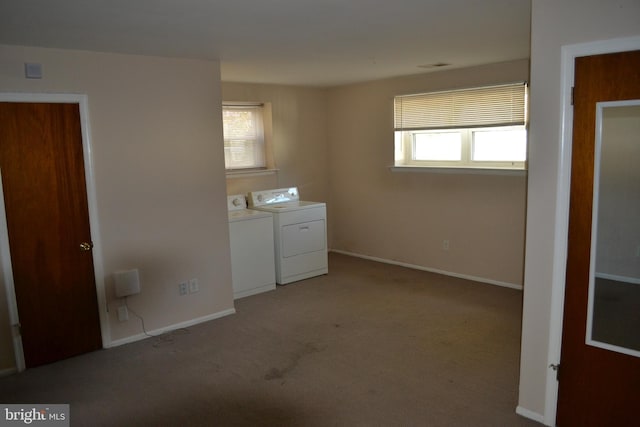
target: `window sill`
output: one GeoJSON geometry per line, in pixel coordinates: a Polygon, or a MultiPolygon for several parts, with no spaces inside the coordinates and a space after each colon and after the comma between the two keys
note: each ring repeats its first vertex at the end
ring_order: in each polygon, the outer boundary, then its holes
{"type": "Polygon", "coordinates": [[[226,170],[226,179],[241,178],[255,177],[262,176],[273,175],[277,173],[279,169],[250,169],[246,170],[226,170]]]}
{"type": "Polygon", "coordinates": [[[429,173],[452,174],[465,174],[488,175],[522,176],[527,176],[527,170],[521,169],[493,168],[478,168],[456,167],[435,167],[413,166],[399,166],[397,165],[389,167],[392,172],[429,173]]]}

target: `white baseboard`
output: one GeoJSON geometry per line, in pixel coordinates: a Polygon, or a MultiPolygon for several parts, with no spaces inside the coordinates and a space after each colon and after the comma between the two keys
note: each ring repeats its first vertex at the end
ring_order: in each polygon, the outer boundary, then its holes
{"type": "Polygon", "coordinates": [[[417,265],[396,261],[376,257],[335,249],[331,249],[330,252],[333,252],[365,259],[409,268],[419,270],[435,273],[458,278],[509,288],[519,290],[523,289],[522,285],[498,281],[480,277],[461,274],[417,265]]]}
{"type": "Polygon", "coordinates": [[[272,291],[276,289],[276,282],[270,284],[264,285],[259,287],[238,292],[234,292],[233,296],[234,300],[250,296],[269,291],[272,291]]]}
{"type": "Polygon", "coordinates": [[[0,370],[0,378],[15,374],[16,373],[18,372],[17,368],[13,367],[13,368],[4,369],[0,370]]]}
{"type": "Polygon", "coordinates": [[[616,275],[604,273],[595,272],[595,277],[598,278],[609,280],[626,283],[631,284],[640,284],[640,279],[632,277],[616,275]]]}
{"type": "Polygon", "coordinates": [[[235,308],[232,308],[187,321],[171,325],[150,331],[147,332],[149,336],[143,333],[128,337],[113,341],[106,348],[116,347],[122,345],[142,340],[147,338],[151,335],[161,335],[161,334],[179,329],[186,328],[198,324],[230,315],[235,313],[235,308]]]}
{"type": "Polygon", "coordinates": [[[529,410],[520,406],[519,405],[516,409],[517,414],[540,423],[544,424],[544,416],[538,413],[529,410]]]}

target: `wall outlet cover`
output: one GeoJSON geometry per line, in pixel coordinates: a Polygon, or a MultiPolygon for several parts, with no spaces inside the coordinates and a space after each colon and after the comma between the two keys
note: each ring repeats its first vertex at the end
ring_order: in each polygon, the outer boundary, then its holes
{"type": "Polygon", "coordinates": [[[119,306],[117,310],[118,320],[121,322],[127,321],[129,319],[128,314],[128,310],[126,306],[119,306]]]}
{"type": "Polygon", "coordinates": [[[179,295],[182,296],[187,295],[188,291],[188,286],[189,286],[187,282],[183,282],[178,285],[179,290],[179,295]]]}

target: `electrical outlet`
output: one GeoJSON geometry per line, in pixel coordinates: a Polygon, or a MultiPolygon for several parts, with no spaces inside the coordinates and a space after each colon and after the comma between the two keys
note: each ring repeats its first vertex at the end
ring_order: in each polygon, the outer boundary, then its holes
{"type": "Polygon", "coordinates": [[[448,251],[449,249],[449,240],[443,240],[442,244],[442,248],[443,250],[448,251]]]}
{"type": "Polygon", "coordinates": [[[179,295],[182,296],[187,295],[188,293],[188,286],[189,286],[187,282],[183,282],[178,285],[179,289],[179,295]]]}
{"type": "Polygon", "coordinates": [[[129,319],[128,315],[128,311],[127,306],[120,306],[119,308],[118,306],[117,312],[118,320],[121,322],[127,321],[129,319]]]}
{"type": "Polygon", "coordinates": [[[189,282],[189,293],[195,293],[199,291],[199,283],[197,278],[191,278],[189,282]]]}

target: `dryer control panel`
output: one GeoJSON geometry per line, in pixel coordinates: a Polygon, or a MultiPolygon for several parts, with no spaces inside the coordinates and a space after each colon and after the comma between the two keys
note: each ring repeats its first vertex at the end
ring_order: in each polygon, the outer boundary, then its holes
{"type": "Polygon", "coordinates": [[[248,196],[249,207],[260,206],[272,204],[276,204],[299,201],[299,193],[297,187],[291,187],[289,188],[285,188],[250,192],[248,196]]]}

